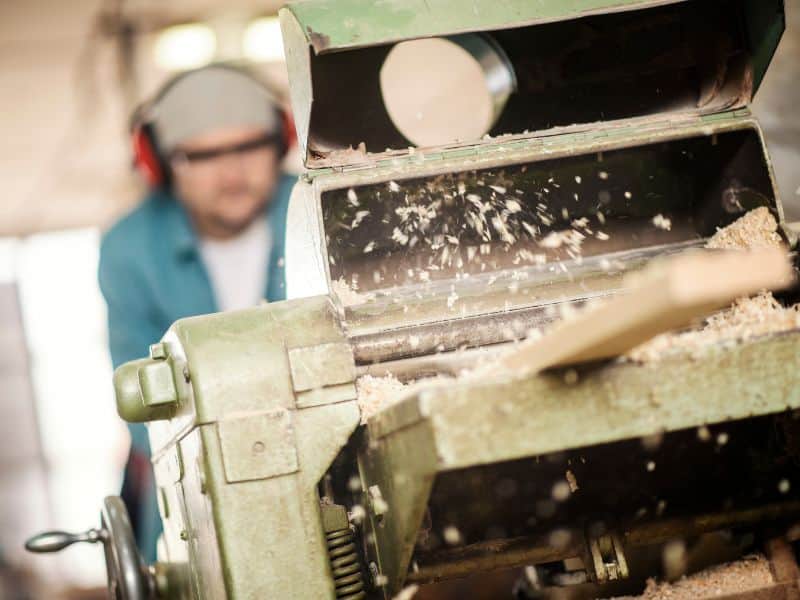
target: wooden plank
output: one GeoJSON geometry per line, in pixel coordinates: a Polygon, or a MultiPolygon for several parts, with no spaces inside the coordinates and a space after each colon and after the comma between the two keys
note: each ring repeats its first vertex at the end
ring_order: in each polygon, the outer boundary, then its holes
{"type": "Polygon", "coordinates": [[[760,291],[782,289],[790,285],[794,276],[788,255],[784,249],[766,249],[755,251],[698,252],[655,263],[643,271],[625,280],[627,292],[559,322],[540,338],[525,341],[493,363],[481,369],[481,373],[525,376],[554,366],[563,366],[618,356],[659,334],[682,327],[732,302],[739,297],[751,295],[760,291]]]}

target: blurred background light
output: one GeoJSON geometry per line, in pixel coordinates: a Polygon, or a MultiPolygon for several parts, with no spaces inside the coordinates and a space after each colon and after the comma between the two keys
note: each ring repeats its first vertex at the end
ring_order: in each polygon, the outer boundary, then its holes
{"type": "Polygon", "coordinates": [[[17,245],[17,241],[12,238],[0,238],[0,284],[13,282],[15,277],[15,263],[14,263],[17,245]]]}
{"type": "Polygon", "coordinates": [[[278,16],[270,16],[255,19],[249,23],[245,30],[243,40],[243,53],[245,58],[257,62],[271,62],[284,60],[284,49],[278,16]]]}
{"type": "Polygon", "coordinates": [[[168,27],[159,33],[155,43],[155,61],[159,67],[169,70],[183,70],[199,67],[209,63],[213,60],[217,47],[216,35],[210,26],[200,23],[192,23],[168,27]]]}
{"type": "Polygon", "coordinates": [[[0,546],[4,558],[15,564],[27,563],[57,584],[84,587],[104,586],[105,572],[102,554],[95,546],[77,546],[58,556],[30,556],[21,547],[25,538],[37,531],[54,528],[80,531],[97,524],[99,503],[105,495],[118,493],[128,444],[128,433],[116,414],[110,359],[107,351],[106,312],[97,281],[100,231],[94,227],[36,234],[22,238],[0,238],[0,430],[0,546]]]}

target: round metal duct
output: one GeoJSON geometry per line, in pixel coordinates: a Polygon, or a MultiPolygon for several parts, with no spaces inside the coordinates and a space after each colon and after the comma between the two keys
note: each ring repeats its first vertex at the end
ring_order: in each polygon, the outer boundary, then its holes
{"type": "Polygon", "coordinates": [[[419,39],[399,43],[390,51],[381,69],[380,80],[384,104],[395,126],[413,144],[419,146],[433,146],[479,139],[490,131],[502,112],[510,95],[516,88],[516,79],[512,65],[502,48],[489,35],[466,34],[444,38],[419,39]]]}

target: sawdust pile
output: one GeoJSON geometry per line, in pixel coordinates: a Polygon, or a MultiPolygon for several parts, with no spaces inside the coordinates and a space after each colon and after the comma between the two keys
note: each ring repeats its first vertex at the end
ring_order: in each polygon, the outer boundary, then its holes
{"type": "MultiPolygon", "coordinates": [[[[785,308],[768,291],[752,297],[737,299],[730,308],[709,317],[700,329],[678,333],[669,333],[658,336],[627,353],[626,359],[644,363],[654,362],[676,353],[688,353],[694,357],[701,355],[708,348],[715,345],[731,345],[763,335],[778,333],[800,328],[800,305],[785,308]]],[[[707,243],[707,248],[740,250],[783,246],[782,237],[777,233],[778,225],[774,217],[766,207],[761,207],[748,213],[727,227],[719,230],[707,243]]]]}
{"type": "Polygon", "coordinates": [[[775,583],[767,560],[762,555],[754,555],[735,562],[713,567],[673,583],[658,583],[652,579],[648,580],[646,588],[642,595],[634,597],[620,597],[615,600],[694,600],[698,598],[708,598],[726,596],[762,588],[775,583]]]}
{"type": "Polygon", "coordinates": [[[408,386],[390,374],[383,377],[375,377],[368,374],[359,378],[356,382],[358,402],[361,413],[361,421],[364,425],[368,419],[394,402],[408,386]]]}
{"type": "Polygon", "coordinates": [[[766,292],[750,298],[738,298],[731,308],[708,317],[702,329],[661,335],[630,351],[626,357],[632,360],[645,363],[658,361],[674,353],[688,353],[694,357],[701,355],[706,349],[714,345],[734,344],[767,334],[772,334],[800,328],[800,304],[787,308],[781,305],[770,292],[766,292]]]}
{"type": "Polygon", "coordinates": [[[783,244],[781,236],[777,233],[778,225],[776,220],[767,207],[760,207],[749,212],[730,225],[720,230],[707,242],[706,247],[714,249],[753,249],[769,247],[779,247],[783,244]]]}

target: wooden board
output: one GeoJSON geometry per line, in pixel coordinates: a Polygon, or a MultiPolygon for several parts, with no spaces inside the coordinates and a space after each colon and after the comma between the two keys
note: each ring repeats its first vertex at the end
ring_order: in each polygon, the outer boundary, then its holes
{"type": "Polygon", "coordinates": [[[794,276],[788,254],[782,249],[766,249],[754,251],[697,252],[658,262],[626,280],[626,292],[558,323],[538,339],[528,339],[479,371],[489,374],[510,373],[523,376],[551,367],[568,365],[618,356],[659,334],[688,325],[693,321],[729,304],[739,297],[751,295],[760,291],[783,289],[791,284],[794,276]]]}

